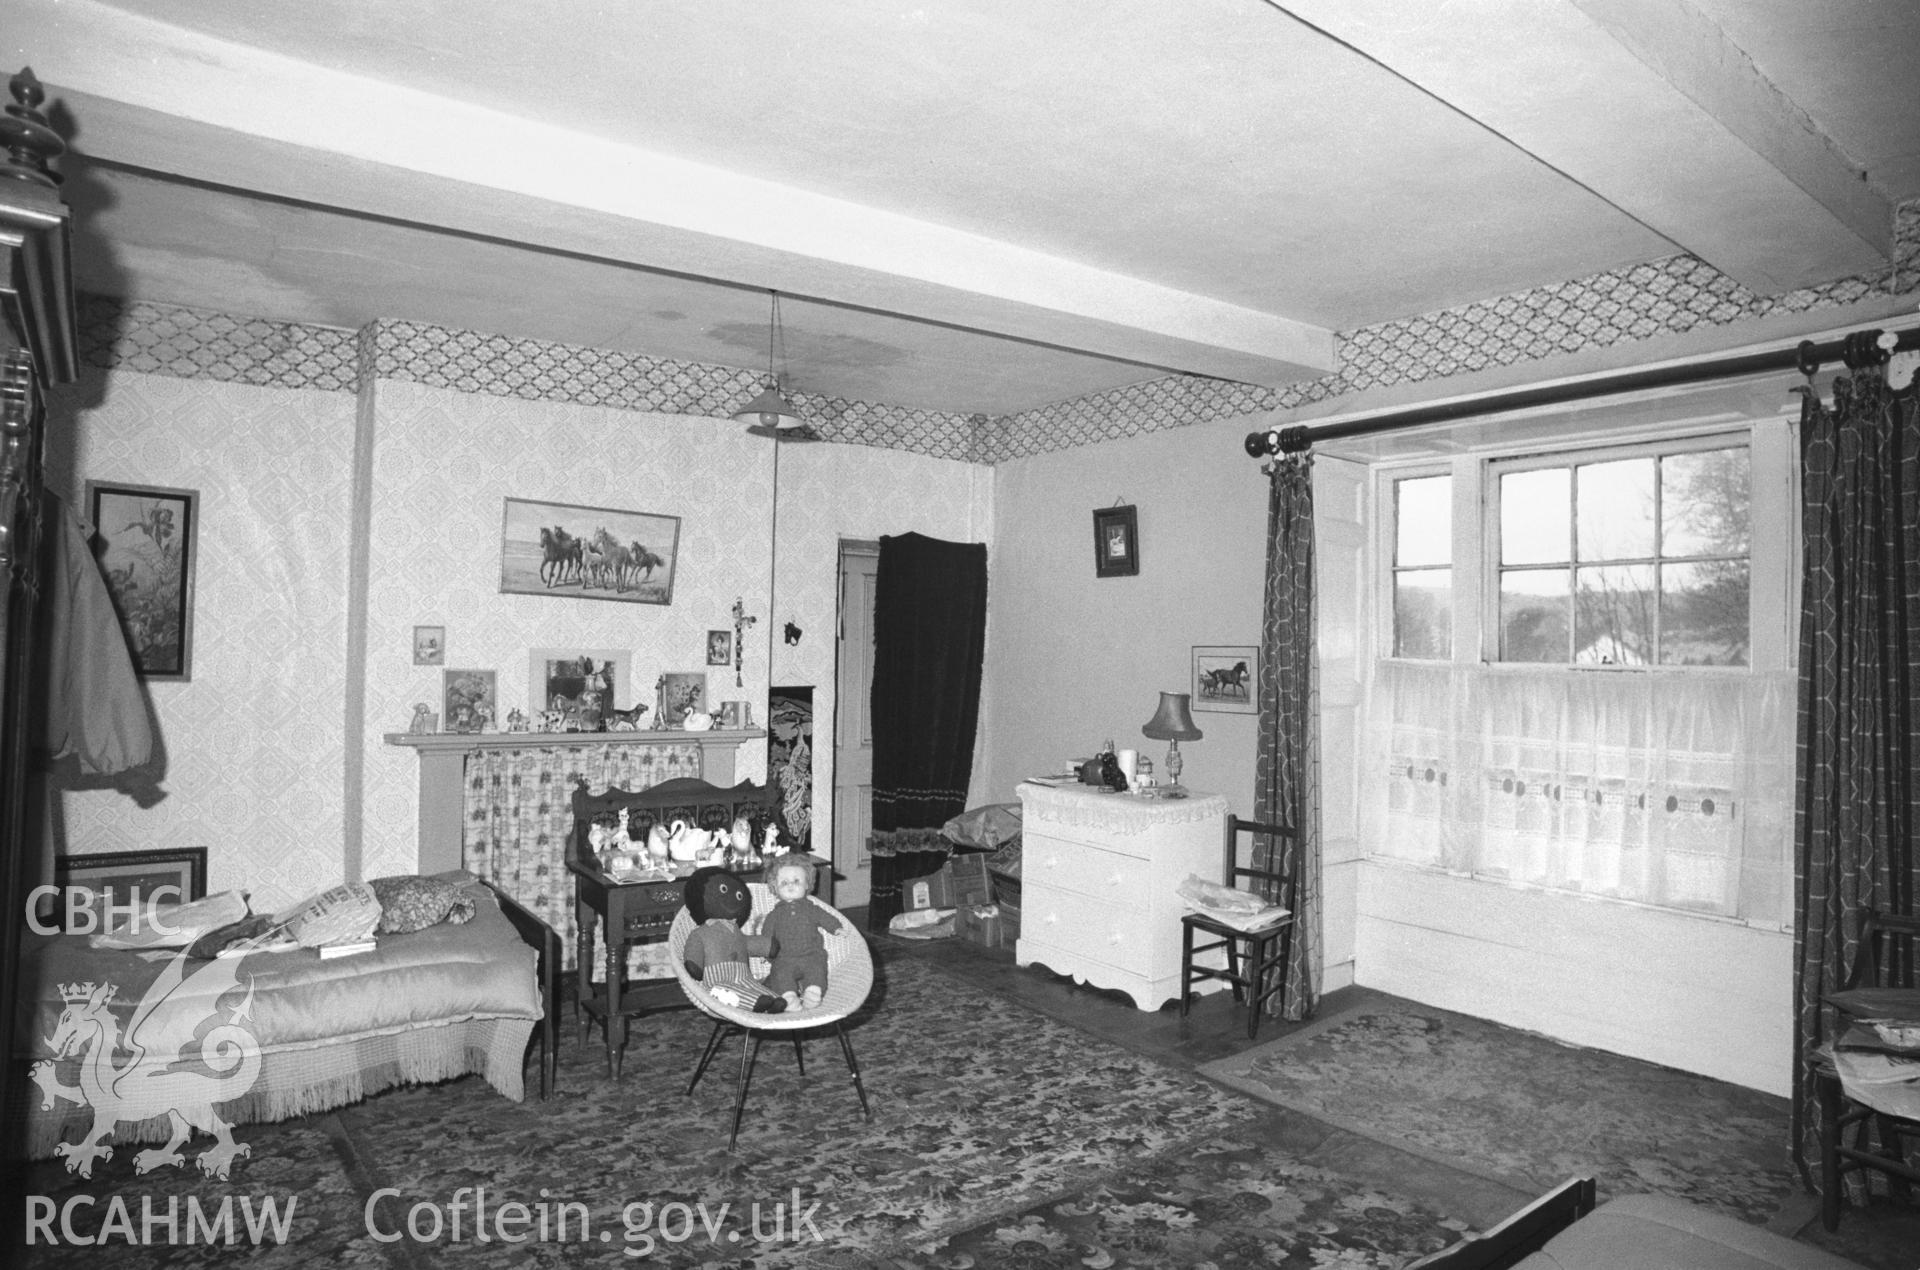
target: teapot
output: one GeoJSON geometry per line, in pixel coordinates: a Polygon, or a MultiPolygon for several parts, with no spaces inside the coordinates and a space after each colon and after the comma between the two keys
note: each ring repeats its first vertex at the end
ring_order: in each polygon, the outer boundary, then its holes
{"type": "Polygon", "coordinates": [[[697,861],[710,849],[714,836],[712,832],[690,827],[682,820],[675,820],[668,840],[671,858],[676,862],[689,863],[697,861]]]}

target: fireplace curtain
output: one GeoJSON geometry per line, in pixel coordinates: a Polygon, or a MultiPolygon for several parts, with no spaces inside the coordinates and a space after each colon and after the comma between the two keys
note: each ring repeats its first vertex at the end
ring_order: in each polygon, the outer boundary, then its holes
{"type": "MultiPolygon", "coordinates": [[[[1837,989],[1855,954],[1863,909],[1912,916],[1919,873],[1913,848],[1920,677],[1920,400],[1894,398],[1876,373],[1836,381],[1830,409],[1809,390],[1800,419],[1804,569],[1799,648],[1799,728],[1795,849],[1796,1054],[1803,1054],[1827,1038],[1833,1022],[1822,1009],[1823,994],[1837,989]]],[[[1795,1063],[1793,1151],[1811,1187],[1817,1171],[1819,1111],[1805,1065],[1795,1063]]]]}
{"type": "MultiPolygon", "coordinates": [[[[1253,819],[1294,828],[1295,927],[1286,968],[1287,990],[1269,1002],[1270,1011],[1289,1020],[1311,1016],[1319,1000],[1314,974],[1321,957],[1320,829],[1317,712],[1319,704],[1313,618],[1314,546],[1311,455],[1274,460],[1270,469],[1269,515],[1258,694],[1258,728],[1253,819]]],[[[1271,867],[1264,858],[1257,867],[1271,867]]]]}
{"type": "Polygon", "coordinates": [[[881,930],[902,910],[902,883],[938,870],[952,850],[940,827],[964,810],[971,776],[984,652],[987,574],[985,545],[948,542],[911,533],[881,539],[876,576],[873,624],[875,645],[871,698],[873,757],[870,929],[881,930]]]}

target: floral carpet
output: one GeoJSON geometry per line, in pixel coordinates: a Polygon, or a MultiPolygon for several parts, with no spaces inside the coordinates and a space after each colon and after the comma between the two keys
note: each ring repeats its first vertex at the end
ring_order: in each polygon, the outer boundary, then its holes
{"type": "Polygon", "coordinates": [[[29,1178],[29,1214],[42,1217],[23,1256],[0,1259],[27,1267],[326,1266],[370,1267],[652,1265],[1036,1267],[1183,1266],[1393,1267],[1457,1238],[1462,1222],[1287,1155],[1266,1127],[1274,1112],[1234,1092],[1039,1016],[913,958],[882,963],[874,996],[849,1028],[874,1113],[865,1121],[832,1036],[808,1041],[803,1077],[784,1038],[759,1051],[737,1151],[726,1148],[741,1047],[730,1041],[691,1097],[685,1088],[711,1025],[686,1009],[635,1019],[620,1082],[610,1080],[599,1036],[586,1045],[566,1019],[557,1092],[547,1102],[509,1103],[474,1078],[389,1092],[331,1114],[235,1131],[251,1150],[224,1182],[172,1167],[137,1177],[124,1150],[83,1181],[45,1163],[29,1178]],[[259,1211],[270,1200],[286,1225],[279,1235],[259,1211]],[[207,1225],[236,1237],[208,1246],[207,1225]]]}
{"type": "Polygon", "coordinates": [[[1570,1047],[1530,1033],[1428,1007],[1398,1002],[1370,1005],[1200,1069],[1217,1080],[1323,1121],[1537,1195],[1574,1175],[1595,1177],[1600,1197],[1653,1191],[1704,1204],[1764,1225],[1798,1183],[1787,1162],[1787,1103],[1778,1097],[1596,1050],[1570,1047]]]}

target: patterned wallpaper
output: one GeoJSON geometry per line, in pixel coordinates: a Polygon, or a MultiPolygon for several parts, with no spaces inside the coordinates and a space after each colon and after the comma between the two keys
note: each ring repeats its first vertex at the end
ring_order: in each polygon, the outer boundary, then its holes
{"type": "Polygon", "coordinates": [[[86,478],[193,489],[200,493],[191,682],[147,685],[164,752],[163,798],[146,809],[114,788],[68,791],[63,798],[66,846],[78,852],[207,846],[210,889],[248,888],[261,908],[283,906],[340,874],[347,524],[353,415],[352,396],[151,374],[88,371],[50,398],[49,481],[82,511],[86,478]]]}
{"type": "MultiPolygon", "coordinates": [[[[531,648],[604,648],[630,651],[628,698],[652,704],[654,681],[664,671],[707,671],[712,700],[745,699],[764,720],[769,629],[792,619],[805,633],[796,648],[775,641],[775,681],[816,685],[816,711],[828,719],[833,705],[838,540],[915,531],[972,542],[990,539],[991,472],[976,465],[865,446],[805,445],[781,449],[777,621],[767,622],[774,453],[729,419],[542,401],[383,378],[375,385],[375,437],[369,567],[364,867],[369,877],[413,867],[418,770],[413,752],[385,745],[381,733],[404,730],[415,702],[440,700],[441,670],[411,664],[411,631],[416,624],[447,627],[447,666],[495,670],[503,709],[528,706],[531,648]],[[505,497],[632,510],[682,518],[672,605],[500,593],[500,534],[505,497]],[[704,666],[705,632],[730,626],[736,596],[759,621],[747,632],[743,687],[735,687],[733,671],[704,666]]],[[[816,806],[823,835],[831,832],[831,793],[824,764],[817,768],[816,806]]],[[[764,753],[752,746],[741,754],[739,776],[764,779],[764,753]]]]}

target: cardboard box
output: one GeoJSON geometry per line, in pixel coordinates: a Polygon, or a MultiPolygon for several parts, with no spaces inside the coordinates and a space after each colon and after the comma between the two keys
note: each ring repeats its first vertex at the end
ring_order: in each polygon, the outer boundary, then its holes
{"type": "Polygon", "coordinates": [[[937,873],[907,880],[903,885],[903,906],[908,910],[935,908],[956,908],[966,905],[991,903],[993,897],[992,882],[985,865],[986,853],[972,853],[952,857],[937,873]]]}
{"type": "Polygon", "coordinates": [[[1005,927],[998,908],[991,905],[969,905],[958,908],[955,917],[955,933],[961,937],[990,948],[999,947],[1010,942],[1005,935],[1005,927]]]}

